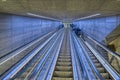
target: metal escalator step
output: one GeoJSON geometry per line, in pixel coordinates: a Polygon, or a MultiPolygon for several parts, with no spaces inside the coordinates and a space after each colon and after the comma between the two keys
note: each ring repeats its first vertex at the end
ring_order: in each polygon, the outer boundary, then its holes
{"type": "Polygon", "coordinates": [[[102,67],[98,67],[100,68],[96,68],[101,72],[99,73],[104,73],[105,71],[106,70],[102,67]]]}
{"type": "Polygon", "coordinates": [[[62,66],[71,66],[73,64],[70,62],[57,62],[57,64],[55,65],[62,66]]]}
{"type": "Polygon", "coordinates": [[[64,58],[62,59],[66,58],[64,59],[70,59],[72,57],[70,56],[59,56],[59,58],[64,58]]]}
{"type": "Polygon", "coordinates": [[[56,66],[55,69],[57,71],[72,71],[72,67],[70,66],[56,66]]]}
{"type": "Polygon", "coordinates": [[[101,67],[103,66],[99,63],[95,63],[95,66],[97,67],[101,67]]]}
{"type": "Polygon", "coordinates": [[[54,77],[58,77],[65,78],[72,78],[73,76],[73,75],[72,71],[55,71],[53,74],[54,77]]]}
{"type": "Polygon", "coordinates": [[[72,78],[65,78],[57,77],[53,77],[52,80],[75,80],[72,78]]]}
{"type": "Polygon", "coordinates": [[[100,62],[96,59],[92,61],[95,63],[99,63],[100,62]]]}
{"type": "Polygon", "coordinates": [[[95,60],[97,58],[95,57],[91,57],[92,60],[95,60]]]}
{"type": "Polygon", "coordinates": [[[109,79],[110,78],[108,73],[101,73],[101,74],[105,79],[109,79]]]}
{"type": "Polygon", "coordinates": [[[63,62],[61,61],[66,62],[70,62],[72,60],[70,59],[58,59],[58,61],[60,61],[63,62]]]}
{"type": "Polygon", "coordinates": [[[25,72],[20,76],[17,78],[21,78],[19,79],[24,78],[25,78],[28,73],[26,72],[25,72]]]}
{"type": "Polygon", "coordinates": [[[60,56],[71,56],[71,55],[67,53],[68,54],[60,54],[60,56]]]}
{"type": "Polygon", "coordinates": [[[90,56],[94,56],[94,54],[90,53],[90,56]]]}

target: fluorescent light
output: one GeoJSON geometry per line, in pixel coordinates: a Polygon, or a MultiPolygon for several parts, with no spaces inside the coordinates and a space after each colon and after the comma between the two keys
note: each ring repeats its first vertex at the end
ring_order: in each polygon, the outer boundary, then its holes
{"type": "Polygon", "coordinates": [[[98,14],[94,14],[89,16],[82,17],[78,19],[77,19],[74,21],[79,20],[90,18],[101,15],[99,12],[98,14]]]}
{"type": "Polygon", "coordinates": [[[8,0],[2,0],[4,2],[8,0]]]}
{"type": "Polygon", "coordinates": [[[31,13],[27,13],[27,15],[38,17],[48,19],[55,20],[60,21],[57,19],[52,18],[39,15],[31,13]]]}

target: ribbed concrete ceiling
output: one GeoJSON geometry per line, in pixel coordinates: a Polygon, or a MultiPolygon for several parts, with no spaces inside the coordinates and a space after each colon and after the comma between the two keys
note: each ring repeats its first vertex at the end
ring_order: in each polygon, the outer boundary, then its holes
{"type": "Polygon", "coordinates": [[[11,13],[21,15],[27,15],[28,12],[31,13],[39,15],[53,18],[61,20],[72,20],[87,16],[100,13],[101,15],[98,16],[106,16],[120,14],[120,0],[0,0],[0,12],[11,13]]]}

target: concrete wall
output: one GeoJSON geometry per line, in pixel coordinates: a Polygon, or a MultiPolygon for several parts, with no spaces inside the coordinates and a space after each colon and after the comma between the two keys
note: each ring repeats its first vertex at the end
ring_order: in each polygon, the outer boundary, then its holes
{"type": "MultiPolygon", "coordinates": [[[[120,60],[114,57],[109,54],[108,57],[109,55],[109,61],[111,61],[111,63],[110,63],[119,73],[120,75],[120,60]]],[[[116,39],[109,43],[109,45],[114,45],[116,50],[115,50],[119,55],[120,53],[120,37],[119,35],[116,39]]]]}
{"type": "Polygon", "coordinates": [[[27,43],[28,43],[33,40],[38,38],[39,37],[40,37],[45,34],[57,28],[60,24],[60,22],[53,21],[40,19],[41,18],[33,18],[14,15],[2,14],[0,14],[0,57],[7,53],[8,53],[26,44],[27,43]]]}
{"type": "Polygon", "coordinates": [[[100,41],[104,40],[107,35],[120,24],[120,16],[112,16],[108,17],[98,18],[92,19],[88,19],[74,22],[72,23],[76,25],[76,27],[78,27],[86,32],[96,39],[100,41]]]}

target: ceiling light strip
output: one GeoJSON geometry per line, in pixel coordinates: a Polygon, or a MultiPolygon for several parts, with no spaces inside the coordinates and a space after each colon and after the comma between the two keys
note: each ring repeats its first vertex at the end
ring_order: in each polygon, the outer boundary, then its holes
{"type": "Polygon", "coordinates": [[[52,18],[39,15],[31,13],[27,13],[27,15],[33,16],[41,18],[54,20],[59,21],[60,21],[60,20],[52,18]]]}
{"type": "Polygon", "coordinates": [[[89,16],[82,17],[78,19],[74,20],[76,21],[84,19],[86,19],[94,17],[101,15],[99,12],[98,14],[94,14],[89,16]]]}

